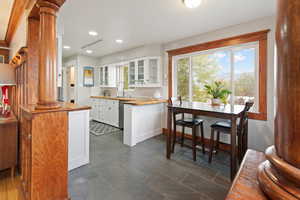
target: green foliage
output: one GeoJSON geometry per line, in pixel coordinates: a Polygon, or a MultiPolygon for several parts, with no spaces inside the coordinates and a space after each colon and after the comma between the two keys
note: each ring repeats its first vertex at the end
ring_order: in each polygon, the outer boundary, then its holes
{"type": "Polygon", "coordinates": [[[217,79],[217,73],[219,72],[220,68],[216,59],[208,55],[200,55],[192,57],[192,63],[193,69],[192,67],[193,75],[193,88],[192,86],[193,94],[193,101],[203,102],[207,102],[210,98],[210,97],[206,92],[204,86],[207,82],[211,82],[217,79]]]}
{"type": "MultiPolygon", "coordinates": [[[[182,97],[182,101],[189,101],[189,86],[192,82],[192,101],[201,102],[208,102],[212,98],[216,97],[222,100],[222,102],[226,104],[229,96],[231,93],[230,89],[231,87],[231,81],[229,77],[228,78],[220,79],[219,73],[220,73],[222,69],[218,62],[218,59],[210,55],[201,54],[203,55],[191,56],[192,70],[192,77],[190,77],[190,68],[189,69],[190,62],[190,58],[188,57],[177,60],[177,95],[182,97]],[[205,86],[210,86],[211,88],[216,87],[216,80],[222,80],[221,81],[219,91],[211,93],[208,93],[208,88],[205,86]]],[[[235,96],[244,96],[248,97],[255,96],[255,78],[253,74],[245,72],[236,77],[234,81],[234,86],[235,96]]],[[[218,81],[218,85],[220,81],[218,81]]]]}
{"type": "Polygon", "coordinates": [[[177,83],[178,87],[177,90],[178,96],[181,96],[183,101],[188,101],[189,99],[189,58],[186,58],[178,60],[177,69],[177,83]]]}
{"type": "Polygon", "coordinates": [[[208,94],[213,98],[216,99],[220,99],[223,103],[227,103],[227,101],[228,97],[231,93],[232,92],[225,88],[225,84],[221,81],[215,81],[210,85],[206,85],[204,86],[207,93],[208,94]]]}
{"type": "Polygon", "coordinates": [[[235,82],[235,95],[238,96],[248,96],[252,97],[255,96],[255,78],[253,73],[244,73],[240,75],[235,82]]]}

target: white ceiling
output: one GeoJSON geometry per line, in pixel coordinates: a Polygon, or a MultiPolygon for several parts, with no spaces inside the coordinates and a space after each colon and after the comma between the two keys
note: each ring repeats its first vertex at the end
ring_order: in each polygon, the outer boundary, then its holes
{"type": "Polygon", "coordinates": [[[71,46],[71,50],[63,50],[64,57],[79,53],[85,53],[80,47],[102,37],[104,41],[90,48],[94,51],[93,56],[103,56],[115,52],[146,44],[159,43],[164,43],[196,35],[229,26],[249,21],[267,16],[271,16],[275,14],[276,6],[276,0],[203,0],[203,4],[199,7],[195,9],[189,9],[184,6],[181,0],[83,0],[72,0],[65,3],[60,13],[59,20],[64,28],[63,44],[71,46]],[[87,35],[89,30],[96,30],[99,34],[98,38],[87,35]],[[124,44],[118,44],[115,43],[115,39],[124,39],[124,44]]]}
{"type": "Polygon", "coordinates": [[[0,40],[4,40],[5,38],[6,33],[9,20],[10,14],[13,4],[14,0],[0,0],[0,40]]]}

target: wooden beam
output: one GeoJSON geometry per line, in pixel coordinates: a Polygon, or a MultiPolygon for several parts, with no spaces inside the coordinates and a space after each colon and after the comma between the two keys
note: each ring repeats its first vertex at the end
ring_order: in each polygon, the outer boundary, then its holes
{"type": "Polygon", "coordinates": [[[267,34],[268,34],[270,30],[268,29],[269,30],[265,30],[257,32],[236,36],[218,40],[190,46],[172,50],[167,51],[168,55],[174,56],[191,53],[199,51],[204,51],[206,50],[219,48],[223,47],[236,45],[251,42],[263,40],[267,40],[267,34]]]}
{"type": "Polygon", "coordinates": [[[8,26],[5,38],[6,44],[9,45],[13,37],[21,19],[22,15],[24,14],[28,4],[30,0],[15,0],[12,7],[11,14],[9,20],[8,26]]]}

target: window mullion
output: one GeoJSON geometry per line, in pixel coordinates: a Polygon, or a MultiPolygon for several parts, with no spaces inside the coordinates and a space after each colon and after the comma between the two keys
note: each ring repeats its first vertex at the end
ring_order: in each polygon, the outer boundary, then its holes
{"type": "Polygon", "coordinates": [[[235,67],[234,64],[235,66],[234,51],[232,48],[230,51],[230,59],[231,73],[230,77],[231,81],[230,80],[231,84],[230,86],[231,90],[232,94],[231,93],[230,104],[233,105],[234,105],[235,90],[234,83],[234,71],[235,67]]]}

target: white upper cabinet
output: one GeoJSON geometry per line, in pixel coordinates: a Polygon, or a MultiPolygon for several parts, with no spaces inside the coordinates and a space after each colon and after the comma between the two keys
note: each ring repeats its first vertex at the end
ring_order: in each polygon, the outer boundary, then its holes
{"type": "Polygon", "coordinates": [[[124,65],[128,66],[128,81],[129,87],[161,87],[161,57],[143,57],[145,58],[140,58],[132,60],[125,62],[108,65],[106,65],[99,67],[99,77],[100,87],[116,87],[120,81],[120,76],[117,75],[117,67],[124,66],[124,65]]]}
{"type": "Polygon", "coordinates": [[[143,85],[145,82],[145,61],[147,60],[143,59],[139,59],[141,60],[137,60],[137,80],[136,84],[139,85],[143,85]]]}
{"type": "Polygon", "coordinates": [[[161,59],[158,57],[149,57],[147,61],[148,61],[148,64],[146,76],[146,85],[149,87],[160,87],[161,85],[161,59]]]}
{"type": "Polygon", "coordinates": [[[161,82],[160,78],[161,74],[161,62],[160,57],[146,57],[144,58],[137,59],[129,62],[129,86],[134,87],[161,87],[161,82]]]}
{"type": "Polygon", "coordinates": [[[104,65],[106,66],[99,67],[99,83],[101,87],[116,87],[117,85],[117,80],[116,67],[113,65],[104,65]]]}
{"type": "Polygon", "coordinates": [[[129,85],[131,86],[135,85],[136,81],[136,61],[134,60],[132,61],[130,61],[129,64],[129,71],[128,75],[129,77],[128,76],[129,80],[129,85]]]}

